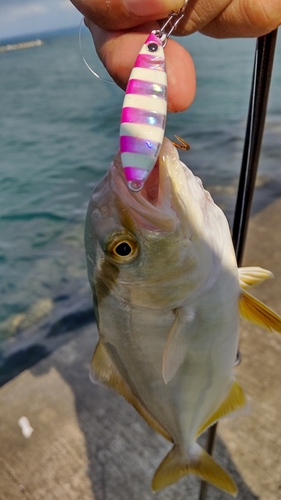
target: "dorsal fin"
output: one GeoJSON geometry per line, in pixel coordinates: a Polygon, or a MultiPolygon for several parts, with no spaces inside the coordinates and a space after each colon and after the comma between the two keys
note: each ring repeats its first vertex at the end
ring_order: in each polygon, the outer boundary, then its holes
{"type": "Polygon", "coordinates": [[[113,389],[125,398],[140,414],[153,429],[168,440],[173,441],[170,435],[163,427],[150,413],[136,395],[134,395],[129,385],[124,379],[109,355],[108,351],[103,343],[99,341],[94,354],[91,365],[94,377],[100,382],[113,389]]]}
{"type": "Polygon", "coordinates": [[[268,270],[264,269],[260,267],[242,267],[238,269],[240,285],[242,289],[246,289],[252,286],[258,285],[259,284],[268,279],[273,278],[273,273],[272,273],[268,270]]]}
{"type": "Polygon", "coordinates": [[[239,305],[239,312],[241,317],[252,323],[262,327],[270,331],[275,331],[281,333],[281,317],[271,309],[247,292],[244,289],[240,296],[239,305]]]}

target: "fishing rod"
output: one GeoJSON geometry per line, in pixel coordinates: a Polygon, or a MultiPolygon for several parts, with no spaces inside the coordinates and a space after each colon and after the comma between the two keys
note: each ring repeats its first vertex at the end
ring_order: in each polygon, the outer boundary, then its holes
{"type": "MultiPolygon", "coordinates": [[[[239,181],[234,218],[232,234],[233,242],[238,266],[241,265],[244,251],[252,203],[264,129],[271,78],[278,28],[267,35],[257,38],[253,71],[252,82],[247,121],[239,181]]],[[[214,449],[217,427],[218,424],[214,424],[208,431],[206,450],[211,455],[214,449]]],[[[201,481],[201,486],[198,500],[206,500],[207,496],[208,483],[201,481]]],[[[239,351],[236,359],[239,359],[239,351]]]]}

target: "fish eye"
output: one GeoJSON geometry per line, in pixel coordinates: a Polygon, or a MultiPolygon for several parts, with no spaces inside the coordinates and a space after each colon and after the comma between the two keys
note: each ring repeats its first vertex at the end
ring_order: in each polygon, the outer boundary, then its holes
{"type": "Polygon", "coordinates": [[[127,242],[126,241],[119,243],[115,248],[115,253],[116,251],[117,255],[125,257],[131,254],[132,250],[132,248],[130,244],[127,242]]]}
{"type": "Polygon", "coordinates": [[[106,246],[106,252],[109,257],[115,261],[119,263],[128,263],[135,259],[139,252],[139,245],[137,240],[132,234],[116,233],[110,237],[106,246]]]}

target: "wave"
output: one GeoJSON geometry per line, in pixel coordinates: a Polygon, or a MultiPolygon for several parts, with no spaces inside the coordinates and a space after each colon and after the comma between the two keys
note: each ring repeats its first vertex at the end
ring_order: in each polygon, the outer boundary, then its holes
{"type": "Polygon", "coordinates": [[[43,218],[52,221],[64,221],[68,220],[68,218],[64,216],[45,211],[40,211],[42,212],[31,212],[25,213],[11,214],[1,215],[0,218],[1,219],[5,221],[19,221],[21,220],[26,221],[43,218]]]}

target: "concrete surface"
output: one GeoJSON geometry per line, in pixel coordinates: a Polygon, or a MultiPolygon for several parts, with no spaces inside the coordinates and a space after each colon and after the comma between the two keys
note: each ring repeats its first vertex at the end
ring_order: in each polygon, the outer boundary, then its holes
{"type": "MultiPolygon", "coordinates": [[[[0,500],[26,499],[31,500],[151,500],[198,500],[199,481],[192,476],[184,478],[177,484],[163,491],[153,495],[149,488],[154,471],[170,447],[161,436],[157,435],[121,397],[101,386],[91,384],[88,377],[88,368],[97,338],[97,332],[94,326],[87,326],[77,331],[76,337],[31,369],[26,371],[0,389],[0,500]],[[22,416],[27,417],[34,431],[29,438],[24,436],[18,421],[22,416]]],[[[251,402],[251,410],[249,414],[225,420],[219,424],[215,452],[215,458],[229,471],[239,487],[238,500],[281,500],[281,400],[280,396],[281,370],[281,336],[270,334],[256,327],[243,323],[241,331],[241,343],[242,363],[237,369],[237,376],[251,402]]],[[[270,269],[276,274],[276,279],[257,287],[254,293],[281,314],[281,261],[280,217],[281,199],[277,201],[251,220],[244,265],[260,265],[270,269]]],[[[232,497],[210,486],[207,500],[224,500],[232,497]]],[[[201,445],[206,440],[203,435],[201,445]]]]}

